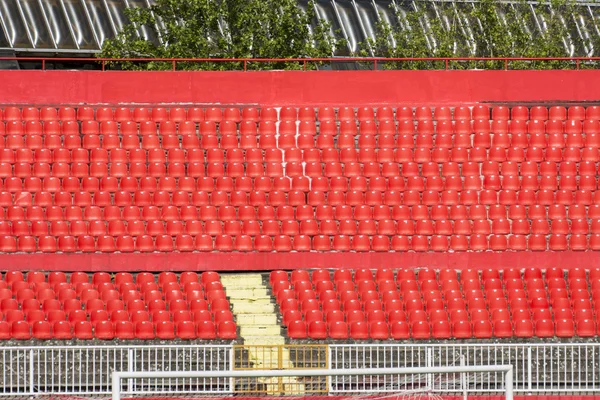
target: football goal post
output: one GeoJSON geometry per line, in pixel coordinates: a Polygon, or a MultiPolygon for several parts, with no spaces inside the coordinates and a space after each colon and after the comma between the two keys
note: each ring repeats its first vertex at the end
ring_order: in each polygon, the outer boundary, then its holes
{"type": "Polygon", "coordinates": [[[513,400],[513,365],[486,365],[478,366],[423,367],[413,368],[348,369],[282,370],[184,371],[144,372],[120,372],[116,371],[112,373],[112,400],[121,400],[122,393],[131,396],[143,395],[147,397],[154,395],[181,394],[197,397],[219,394],[254,395],[258,393],[267,394],[304,396],[317,394],[326,395],[336,394],[374,396],[390,399],[433,398],[451,394],[467,397],[469,393],[481,390],[489,392],[503,392],[506,400],[513,400]]]}

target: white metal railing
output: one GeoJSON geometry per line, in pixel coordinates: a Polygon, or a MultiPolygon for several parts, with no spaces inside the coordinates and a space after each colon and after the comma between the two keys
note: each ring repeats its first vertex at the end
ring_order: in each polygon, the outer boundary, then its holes
{"type": "MultiPolygon", "coordinates": [[[[392,342],[376,344],[332,344],[328,345],[327,364],[331,370],[443,367],[458,366],[513,365],[514,393],[600,393],[600,343],[470,343],[466,344],[438,343],[409,344],[392,342]]],[[[231,371],[235,367],[233,347],[229,345],[99,345],[79,346],[51,345],[42,346],[0,346],[0,396],[32,395],[109,395],[111,388],[112,372],[231,371]]],[[[155,382],[135,390],[144,394],[175,394],[231,393],[234,389],[229,379],[207,381],[155,382]]],[[[480,393],[500,393],[503,389],[503,381],[493,373],[472,374],[468,389],[480,393]]],[[[464,385],[459,385],[456,379],[446,379],[433,382],[446,393],[459,393],[464,385]]],[[[330,381],[326,392],[344,393],[357,388],[330,381]]],[[[405,387],[418,387],[433,383],[425,376],[405,381],[405,387]]],[[[383,391],[386,385],[384,381],[378,383],[383,391]]]]}
{"type": "MultiPolygon", "coordinates": [[[[520,393],[577,392],[600,392],[600,343],[528,343],[445,344],[334,344],[329,346],[330,368],[390,368],[465,365],[471,366],[513,364],[515,392],[520,393]]],[[[496,392],[494,377],[481,377],[480,392],[496,392]],[[482,384],[487,378],[488,384],[482,384]]]]}
{"type": "Polygon", "coordinates": [[[111,390],[111,374],[115,371],[138,371],[217,370],[228,371],[231,367],[231,345],[161,345],[81,346],[54,346],[48,345],[31,347],[22,346],[0,347],[0,396],[52,394],[81,395],[109,394],[111,390]]]}

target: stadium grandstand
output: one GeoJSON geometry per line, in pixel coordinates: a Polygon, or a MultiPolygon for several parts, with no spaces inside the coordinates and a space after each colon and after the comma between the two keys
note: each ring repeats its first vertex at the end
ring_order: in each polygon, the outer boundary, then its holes
{"type": "MultiPolygon", "coordinates": [[[[460,62],[497,62],[496,69],[455,68],[457,57],[434,58],[436,68],[407,70],[377,68],[387,62],[423,63],[421,58],[358,57],[361,44],[375,37],[377,19],[393,19],[403,7],[424,7],[427,18],[446,19],[437,8],[451,6],[470,32],[480,24],[465,14],[471,2],[299,1],[301,10],[311,6],[341,40],[327,58],[251,59],[144,59],[148,70],[116,70],[113,59],[95,58],[128,22],[124,9],[154,5],[151,0],[0,0],[0,245],[0,397],[189,399],[202,397],[380,399],[390,398],[584,400],[600,396],[600,187],[600,75],[591,38],[598,36],[596,2],[575,2],[567,18],[574,21],[561,57],[487,57],[476,50],[460,62]],[[239,70],[178,70],[178,65],[235,62],[239,70]],[[248,70],[248,64],[300,65],[300,70],[248,70]],[[170,71],[152,71],[152,62],[168,63],[170,71]],[[522,62],[543,63],[522,70],[522,62]]],[[[161,39],[140,27],[140,38],[159,43],[161,39]]],[[[544,31],[545,17],[523,22],[544,31]]],[[[498,3],[498,13],[514,3],[498,3]]]]}

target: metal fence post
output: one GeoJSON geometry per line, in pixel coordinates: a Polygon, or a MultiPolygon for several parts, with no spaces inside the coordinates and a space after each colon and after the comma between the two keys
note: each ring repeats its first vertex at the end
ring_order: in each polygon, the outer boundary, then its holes
{"type": "MultiPolygon", "coordinates": [[[[429,369],[433,366],[433,353],[432,348],[428,346],[426,350],[426,365],[429,369]]],[[[426,377],[426,386],[429,391],[433,390],[433,375],[431,374],[427,374],[426,377]]]]}
{"type": "Polygon", "coordinates": [[[34,369],[34,351],[32,348],[29,352],[29,356],[30,358],[29,362],[30,378],[30,384],[29,386],[30,394],[33,394],[35,385],[34,384],[34,378],[35,374],[34,369]]]}
{"type": "MultiPolygon", "coordinates": [[[[130,372],[135,372],[135,360],[134,349],[129,348],[127,353],[128,357],[127,358],[127,370],[130,372]]],[[[134,391],[134,384],[133,379],[128,379],[127,382],[127,389],[130,394],[134,391]]],[[[120,382],[119,380],[119,384],[120,386],[120,382]]]]}
{"type": "MultiPolygon", "coordinates": [[[[233,345],[231,345],[228,352],[229,358],[229,371],[234,371],[234,367],[235,359],[234,349],[233,345]]],[[[230,393],[234,393],[235,389],[235,380],[234,376],[229,378],[230,393]]]]}
{"type": "MultiPolygon", "coordinates": [[[[330,345],[327,345],[327,369],[331,371],[332,369],[332,358],[333,360],[332,353],[332,349],[330,345]]],[[[326,377],[327,383],[327,390],[330,395],[333,391],[333,387],[332,378],[333,377],[330,376],[326,377]]]]}
{"type": "MultiPolygon", "coordinates": [[[[467,400],[468,396],[468,392],[467,377],[466,373],[461,373],[461,378],[460,380],[463,392],[463,400],[467,400]]],[[[463,367],[465,366],[465,359],[464,354],[460,354],[460,366],[463,367]]]]}
{"type": "Polygon", "coordinates": [[[533,374],[532,367],[533,369],[532,360],[532,349],[531,347],[527,347],[527,352],[528,382],[528,389],[531,393],[533,381],[532,383],[532,380],[533,374]]]}

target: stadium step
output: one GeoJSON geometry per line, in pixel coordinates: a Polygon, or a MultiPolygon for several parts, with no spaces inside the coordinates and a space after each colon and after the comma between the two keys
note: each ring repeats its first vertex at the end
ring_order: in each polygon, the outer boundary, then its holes
{"type": "Polygon", "coordinates": [[[239,324],[248,325],[273,325],[277,324],[277,316],[269,314],[240,314],[236,316],[236,317],[239,324]]]}
{"type": "MultiPolygon", "coordinates": [[[[253,369],[282,369],[295,368],[290,359],[289,349],[280,346],[285,344],[285,339],[281,332],[281,327],[278,322],[274,299],[270,293],[267,280],[260,274],[234,274],[223,276],[221,280],[231,304],[241,336],[248,351],[249,367],[253,369]]],[[[293,378],[264,378],[261,382],[264,386],[267,393],[279,395],[304,395],[304,384],[293,378]]]]}
{"type": "Polygon", "coordinates": [[[240,330],[242,337],[247,336],[259,336],[263,335],[270,336],[275,336],[281,334],[281,329],[279,325],[264,325],[248,325],[247,326],[241,325],[240,330]]]}
{"type": "Polygon", "coordinates": [[[249,345],[284,345],[286,341],[283,336],[245,336],[244,339],[244,344],[249,345]]]}
{"type": "Polygon", "coordinates": [[[274,301],[270,295],[268,287],[264,281],[262,274],[232,274],[223,276],[222,283],[226,291],[231,303],[233,312],[236,316],[238,325],[240,329],[240,335],[246,344],[260,345],[267,344],[284,344],[285,340],[281,333],[281,326],[278,324],[274,301]]]}

